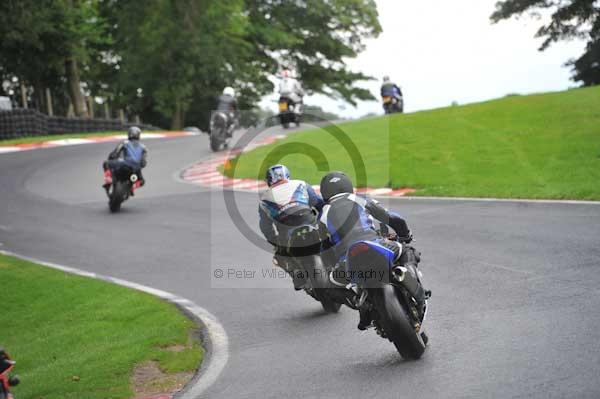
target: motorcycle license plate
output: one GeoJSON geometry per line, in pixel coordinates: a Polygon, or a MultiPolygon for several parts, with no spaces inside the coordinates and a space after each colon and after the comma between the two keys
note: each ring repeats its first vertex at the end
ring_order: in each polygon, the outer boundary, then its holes
{"type": "Polygon", "coordinates": [[[288,110],[288,106],[287,102],[280,102],[279,105],[279,111],[282,112],[286,111],[288,110]]]}
{"type": "Polygon", "coordinates": [[[383,99],[383,103],[387,103],[386,104],[392,101],[392,97],[390,96],[384,96],[383,99]]]}

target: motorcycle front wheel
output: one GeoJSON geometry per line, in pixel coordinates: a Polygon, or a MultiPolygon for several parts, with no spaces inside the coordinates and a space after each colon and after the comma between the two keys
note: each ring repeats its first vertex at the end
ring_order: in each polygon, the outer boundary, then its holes
{"type": "Polygon", "coordinates": [[[426,344],[422,334],[416,331],[413,325],[399,299],[394,286],[390,284],[384,284],[376,297],[376,309],[379,316],[379,321],[387,337],[394,345],[403,358],[415,360],[419,359],[423,354],[426,348],[426,344]]]}

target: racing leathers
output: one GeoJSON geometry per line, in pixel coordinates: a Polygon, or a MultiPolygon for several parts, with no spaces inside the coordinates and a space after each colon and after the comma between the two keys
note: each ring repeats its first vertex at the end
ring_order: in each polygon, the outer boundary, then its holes
{"type": "Polygon", "coordinates": [[[381,97],[393,97],[399,100],[403,97],[402,92],[399,86],[398,87],[395,83],[389,82],[385,83],[381,86],[381,97]]]}
{"type": "Polygon", "coordinates": [[[291,100],[295,104],[302,104],[302,99],[304,95],[304,91],[299,81],[293,78],[289,77],[285,77],[280,80],[279,86],[279,93],[281,97],[285,97],[291,100]]]}
{"type": "MultiPolygon", "coordinates": [[[[393,251],[395,255],[395,264],[405,267],[418,279],[417,265],[420,260],[420,254],[412,246],[406,245],[412,241],[412,235],[404,218],[398,214],[387,210],[375,200],[348,193],[343,193],[332,196],[322,209],[319,226],[323,237],[326,237],[335,260],[339,261],[345,257],[349,247],[359,241],[373,241],[393,251]],[[375,229],[373,219],[377,219],[381,223],[392,228],[397,236],[397,240],[392,240],[381,236],[375,229]]],[[[361,320],[358,329],[365,329],[371,322],[370,315],[361,312],[361,320]]],[[[421,288],[417,300],[420,304],[424,303],[426,292],[421,288]]]]}
{"type": "Polygon", "coordinates": [[[116,148],[110,153],[107,160],[103,162],[103,168],[105,172],[109,171],[113,172],[125,166],[131,168],[138,176],[141,186],[145,183],[141,170],[143,168],[147,165],[147,150],[144,144],[140,143],[139,140],[124,140],[118,144],[116,148]]]}
{"type": "Polygon", "coordinates": [[[317,194],[311,186],[302,180],[285,180],[273,185],[261,194],[259,206],[259,228],[269,243],[275,247],[275,263],[291,274],[294,280],[295,289],[300,289],[303,282],[292,270],[293,265],[286,261],[286,257],[294,255],[288,247],[289,235],[292,228],[306,224],[315,223],[317,213],[321,211],[323,204],[321,196],[317,194]]]}
{"type": "Polygon", "coordinates": [[[238,112],[237,100],[233,96],[225,94],[221,94],[218,99],[217,112],[221,112],[225,114],[227,118],[227,131],[229,136],[231,136],[236,125],[237,124],[238,112]]]}

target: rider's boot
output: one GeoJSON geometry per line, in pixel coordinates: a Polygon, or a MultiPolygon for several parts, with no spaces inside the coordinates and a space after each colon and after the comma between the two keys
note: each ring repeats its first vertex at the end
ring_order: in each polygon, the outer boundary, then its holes
{"type": "Polygon", "coordinates": [[[360,319],[358,324],[357,327],[360,331],[364,331],[372,325],[372,318],[369,311],[363,309],[359,309],[359,313],[360,319]]]}

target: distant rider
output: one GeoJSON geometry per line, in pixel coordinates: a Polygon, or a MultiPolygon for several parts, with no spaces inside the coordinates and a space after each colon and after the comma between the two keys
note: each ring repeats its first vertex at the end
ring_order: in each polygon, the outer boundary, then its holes
{"type": "Polygon", "coordinates": [[[294,105],[302,104],[304,94],[304,90],[298,80],[292,77],[290,70],[284,69],[281,75],[281,80],[279,84],[279,92],[280,96],[288,98],[292,101],[294,105]]]}
{"type": "Polygon", "coordinates": [[[221,96],[219,96],[218,101],[217,110],[225,113],[228,119],[227,124],[228,129],[227,130],[229,136],[233,135],[233,131],[237,123],[238,115],[238,107],[236,98],[235,91],[232,87],[225,87],[223,91],[221,96]]]}
{"type": "Polygon", "coordinates": [[[276,249],[274,259],[275,263],[292,275],[295,290],[299,290],[304,286],[306,276],[301,276],[293,270],[285,259],[291,255],[287,246],[289,237],[288,233],[291,228],[315,221],[316,216],[321,210],[323,206],[323,200],[314,190],[312,186],[301,180],[291,180],[289,170],[283,165],[272,165],[266,172],[266,182],[269,188],[260,195],[259,211],[260,229],[265,237],[276,249]]]}
{"type": "Polygon", "coordinates": [[[145,181],[140,170],[147,165],[147,150],[144,144],[140,143],[141,130],[139,127],[133,126],[128,129],[128,139],[120,142],[114,150],[109,154],[108,159],[103,163],[104,175],[104,182],[103,186],[107,191],[113,182],[112,177],[114,172],[125,166],[129,167],[137,173],[140,186],[144,185],[145,181]]]}
{"type": "MultiPolygon", "coordinates": [[[[334,258],[338,260],[346,255],[348,248],[356,242],[364,240],[373,241],[395,252],[396,256],[396,263],[405,267],[414,275],[418,275],[417,266],[420,259],[419,254],[412,246],[406,245],[412,241],[412,235],[404,218],[398,214],[387,210],[374,200],[354,194],[354,187],[348,176],[342,172],[332,172],[323,177],[320,186],[321,195],[326,202],[321,215],[319,227],[332,247],[334,258]],[[383,237],[376,232],[373,222],[373,218],[393,229],[396,234],[389,236],[398,240],[383,237]],[[399,246],[399,242],[405,244],[399,246]]],[[[372,318],[369,314],[361,312],[358,327],[362,331],[371,324],[372,318]]],[[[416,299],[421,308],[429,292],[425,292],[422,287],[416,299]]]]}
{"type": "Polygon", "coordinates": [[[381,97],[385,97],[387,96],[396,98],[398,100],[402,99],[403,96],[400,87],[393,82],[391,80],[389,76],[384,76],[383,81],[381,88],[381,97]]]}

